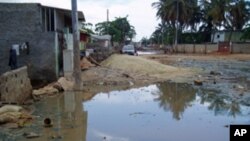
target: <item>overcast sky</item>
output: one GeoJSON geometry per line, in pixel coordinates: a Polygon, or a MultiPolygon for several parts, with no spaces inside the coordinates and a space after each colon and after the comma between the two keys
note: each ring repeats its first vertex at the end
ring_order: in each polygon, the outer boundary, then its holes
{"type": "MultiPolygon", "coordinates": [[[[114,21],[115,17],[124,17],[128,14],[128,19],[130,23],[130,24],[134,26],[137,33],[136,39],[137,41],[141,39],[143,37],[150,37],[151,33],[153,32],[159,21],[155,16],[156,12],[156,9],[152,8],[151,4],[159,0],[77,0],[78,2],[78,10],[84,12],[85,18],[86,18],[86,22],[89,22],[95,24],[99,22],[105,21],[107,18],[107,9],[109,9],[109,19],[114,21]]],[[[71,0],[0,0],[0,2],[32,2],[41,3],[42,5],[51,6],[62,8],[71,9],[71,0]]]]}

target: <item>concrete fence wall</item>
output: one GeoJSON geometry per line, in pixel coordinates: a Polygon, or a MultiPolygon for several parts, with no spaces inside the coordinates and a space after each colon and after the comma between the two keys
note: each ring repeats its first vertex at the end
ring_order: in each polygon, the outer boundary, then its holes
{"type": "Polygon", "coordinates": [[[210,53],[218,51],[218,45],[216,44],[179,44],[176,51],[180,53],[194,53],[201,54],[210,53]]]}
{"type": "Polygon", "coordinates": [[[0,101],[14,103],[22,104],[27,98],[31,97],[32,91],[32,87],[30,81],[29,77],[28,79],[27,67],[23,67],[18,69],[10,71],[5,73],[0,76],[0,101]]]}
{"type": "MultiPolygon", "coordinates": [[[[179,44],[176,50],[179,53],[189,53],[202,54],[209,53],[218,52],[218,44],[179,44]]],[[[233,53],[241,53],[250,54],[250,43],[233,43],[231,49],[230,47],[230,52],[233,53]]]]}
{"type": "Polygon", "coordinates": [[[250,43],[233,43],[231,48],[231,52],[234,53],[244,53],[249,54],[250,52],[250,43]]]}

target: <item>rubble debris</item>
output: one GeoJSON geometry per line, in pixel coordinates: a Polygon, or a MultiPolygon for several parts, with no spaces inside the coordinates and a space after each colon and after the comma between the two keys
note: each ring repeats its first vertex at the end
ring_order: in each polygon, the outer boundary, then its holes
{"type": "Polygon", "coordinates": [[[4,106],[0,108],[0,115],[5,113],[8,112],[20,112],[23,108],[19,106],[13,105],[4,105],[4,106]]]}
{"type": "Polygon", "coordinates": [[[62,136],[60,135],[51,135],[51,139],[62,139],[62,136]]]}
{"type": "Polygon", "coordinates": [[[204,85],[202,84],[204,83],[200,80],[194,80],[194,84],[198,86],[204,85]]]}
{"type": "Polygon", "coordinates": [[[0,124],[12,123],[16,123],[18,126],[19,127],[23,127],[27,121],[31,120],[32,118],[32,116],[26,113],[25,112],[22,107],[14,105],[6,105],[0,108],[0,124]]]}
{"type": "Polygon", "coordinates": [[[0,125],[3,124],[9,123],[12,122],[16,122],[20,116],[22,114],[19,112],[6,112],[8,113],[4,113],[0,115],[0,125]]]}
{"type": "Polygon", "coordinates": [[[48,94],[54,94],[59,92],[58,89],[55,88],[51,86],[46,86],[46,87],[38,89],[39,90],[33,90],[32,94],[34,95],[32,96],[38,96],[48,94]]]}
{"type": "Polygon", "coordinates": [[[56,82],[55,83],[54,82],[52,86],[58,90],[59,92],[63,92],[64,90],[61,85],[60,83],[56,82]]]}
{"type": "Polygon", "coordinates": [[[127,78],[131,78],[130,77],[132,78],[129,74],[125,73],[122,73],[122,77],[123,76],[127,78]]]}
{"type": "Polygon", "coordinates": [[[68,80],[64,77],[60,77],[57,82],[58,82],[64,91],[68,91],[73,89],[73,82],[69,80],[68,80]]]}
{"type": "Polygon", "coordinates": [[[32,132],[28,132],[30,133],[25,133],[22,135],[28,139],[41,137],[40,136],[40,135],[36,133],[32,132]]]}
{"type": "Polygon", "coordinates": [[[210,71],[210,75],[222,75],[222,73],[220,72],[214,71],[210,71]]]}
{"type": "Polygon", "coordinates": [[[87,69],[91,67],[94,67],[95,65],[88,61],[89,60],[85,57],[81,59],[80,64],[81,70],[83,70],[87,69]]]}
{"type": "Polygon", "coordinates": [[[35,90],[33,90],[32,94],[34,99],[36,99],[42,96],[47,95],[51,95],[56,94],[60,92],[65,91],[72,90],[73,86],[73,82],[72,82],[68,80],[64,77],[60,77],[62,78],[59,78],[57,82],[50,84],[42,88],[35,90]]]}
{"type": "Polygon", "coordinates": [[[89,55],[87,59],[91,62],[91,63],[96,65],[97,66],[101,66],[95,59],[90,56],[89,55]]]}
{"type": "Polygon", "coordinates": [[[243,94],[242,93],[247,90],[245,88],[244,86],[243,88],[243,86],[239,84],[235,84],[233,87],[234,89],[240,92],[241,92],[242,96],[243,94]]]}

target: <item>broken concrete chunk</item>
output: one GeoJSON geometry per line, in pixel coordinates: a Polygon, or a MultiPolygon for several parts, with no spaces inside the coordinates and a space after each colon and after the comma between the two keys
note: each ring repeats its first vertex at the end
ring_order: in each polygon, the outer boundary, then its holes
{"type": "Polygon", "coordinates": [[[64,91],[68,91],[73,89],[73,82],[68,80],[64,77],[60,77],[62,78],[59,78],[57,82],[60,84],[64,91]]]}
{"type": "Polygon", "coordinates": [[[81,59],[80,66],[82,70],[87,69],[91,67],[92,67],[96,66],[89,61],[88,60],[88,59],[84,57],[85,58],[81,59]]]}
{"type": "Polygon", "coordinates": [[[233,86],[233,88],[239,91],[245,91],[245,88],[241,85],[237,84],[233,86]]]}
{"type": "Polygon", "coordinates": [[[40,135],[36,133],[32,132],[28,132],[30,133],[24,133],[23,136],[29,139],[34,138],[40,137],[40,135]]]}
{"type": "Polygon", "coordinates": [[[54,94],[59,92],[58,89],[55,88],[51,86],[47,86],[45,87],[37,90],[33,90],[32,94],[36,96],[48,94],[54,94]]]}
{"type": "Polygon", "coordinates": [[[64,90],[61,85],[60,83],[56,82],[55,83],[54,82],[52,86],[58,90],[60,92],[64,91],[64,90]]]}

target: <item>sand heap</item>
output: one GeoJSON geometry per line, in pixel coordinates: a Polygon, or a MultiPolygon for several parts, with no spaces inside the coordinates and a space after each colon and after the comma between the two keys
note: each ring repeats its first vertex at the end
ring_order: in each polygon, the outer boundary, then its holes
{"type": "Polygon", "coordinates": [[[111,56],[100,64],[103,66],[105,66],[114,69],[118,69],[123,70],[129,72],[141,73],[152,74],[158,74],[175,72],[179,70],[178,68],[171,66],[165,65],[155,61],[144,58],[138,56],[120,55],[118,55],[116,54],[111,56]]]}

